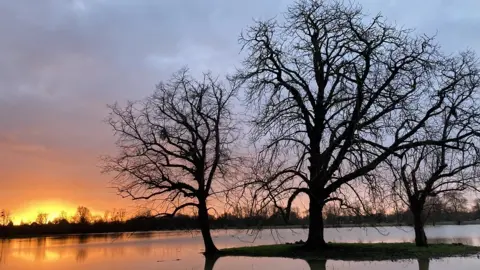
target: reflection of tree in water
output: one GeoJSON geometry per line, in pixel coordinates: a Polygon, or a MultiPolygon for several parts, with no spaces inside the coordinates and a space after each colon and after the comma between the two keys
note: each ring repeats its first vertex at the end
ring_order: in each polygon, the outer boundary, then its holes
{"type": "Polygon", "coordinates": [[[84,244],[88,242],[89,242],[89,238],[90,238],[89,236],[85,234],[80,234],[82,235],[79,235],[77,239],[78,239],[78,243],[80,244],[84,244]]]}
{"type": "Polygon", "coordinates": [[[418,269],[421,270],[429,270],[429,264],[430,260],[428,259],[420,259],[416,260],[418,261],[418,269]]]}
{"type": "Polygon", "coordinates": [[[147,256],[152,253],[153,249],[152,248],[152,244],[139,244],[135,249],[139,254],[143,256],[147,256]]]}
{"type": "Polygon", "coordinates": [[[129,237],[134,238],[151,238],[155,235],[151,232],[135,232],[137,233],[133,233],[129,235],[129,237]]]}
{"type": "MultiPolygon", "coordinates": [[[[326,270],[327,260],[304,260],[306,261],[308,265],[310,270],[326,270]]],[[[205,257],[205,259],[204,270],[213,270],[215,265],[215,264],[220,257],[221,256],[215,256],[213,257],[205,257]]],[[[429,264],[430,260],[428,259],[417,259],[418,265],[418,270],[429,270],[429,264]]]]}
{"type": "Polygon", "coordinates": [[[79,263],[84,262],[86,259],[88,255],[88,252],[86,248],[82,248],[78,249],[78,250],[76,254],[76,262],[79,263]]]}
{"type": "Polygon", "coordinates": [[[0,264],[5,264],[6,262],[6,257],[5,252],[8,247],[9,243],[8,242],[6,242],[10,240],[1,239],[0,242],[0,264]]]}
{"type": "Polygon", "coordinates": [[[123,257],[125,254],[125,248],[124,246],[120,246],[115,248],[112,250],[112,257],[123,257]]]}
{"type": "Polygon", "coordinates": [[[216,262],[218,260],[219,256],[206,256],[205,259],[204,270],[213,270],[216,262]]]}
{"type": "Polygon", "coordinates": [[[310,268],[310,270],[326,270],[326,268],[327,260],[306,260],[306,261],[310,268]]]}
{"type": "Polygon", "coordinates": [[[429,242],[433,244],[447,243],[448,244],[457,243],[461,243],[465,245],[475,245],[474,240],[473,238],[469,237],[461,237],[457,238],[455,237],[451,237],[449,238],[437,238],[429,239],[429,242]]]}
{"type": "Polygon", "coordinates": [[[58,245],[62,246],[67,244],[70,237],[68,236],[55,236],[57,237],[53,237],[52,240],[56,243],[54,244],[58,245]]]}
{"type": "MultiPolygon", "coordinates": [[[[306,261],[308,265],[310,270],[326,270],[327,260],[304,260],[306,261]]],[[[213,270],[215,265],[215,264],[220,257],[221,256],[207,256],[209,257],[205,257],[205,259],[204,270],[213,270]]],[[[428,259],[427,261],[427,268],[421,268],[418,270],[428,270],[428,259]]],[[[420,261],[419,259],[419,263],[420,265],[420,261]]]]}
{"type": "Polygon", "coordinates": [[[177,259],[182,257],[182,246],[177,246],[163,245],[161,249],[157,248],[157,252],[161,252],[159,255],[161,260],[164,260],[177,259]]]}
{"type": "Polygon", "coordinates": [[[45,247],[47,241],[46,237],[38,237],[40,238],[36,238],[36,242],[37,248],[41,248],[45,247]]]}
{"type": "MultiPolygon", "coordinates": [[[[325,270],[327,269],[326,264],[327,266],[327,260],[306,260],[306,261],[310,268],[310,270],[325,270]]],[[[418,270],[429,270],[429,264],[430,260],[428,259],[417,259],[418,265],[418,270]]]]}
{"type": "Polygon", "coordinates": [[[36,246],[37,246],[35,250],[35,261],[41,261],[45,260],[46,256],[45,248],[46,244],[46,237],[39,237],[41,238],[36,238],[36,246]]]}
{"type": "MultiPolygon", "coordinates": [[[[58,260],[66,256],[76,260],[78,262],[83,262],[96,255],[101,255],[112,258],[120,257],[124,257],[129,254],[136,253],[146,256],[150,255],[155,250],[153,243],[136,242],[130,243],[120,241],[118,242],[115,241],[118,235],[106,234],[101,235],[77,235],[50,237],[45,237],[22,239],[18,239],[14,240],[16,248],[12,250],[16,255],[39,262],[44,261],[58,260]],[[99,245],[82,245],[93,241],[102,243],[99,245]]],[[[0,264],[5,264],[7,257],[12,256],[9,248],[10,240],[0,239],[0,264]]],[[[172,257],[179,258],[177,250],[171,248],[169,249],[164,249],[164,253],[168,250],[172,253],[172,257]]],[[[153,235],[151,234],[143,234],[143,238],[153,235]]]]}

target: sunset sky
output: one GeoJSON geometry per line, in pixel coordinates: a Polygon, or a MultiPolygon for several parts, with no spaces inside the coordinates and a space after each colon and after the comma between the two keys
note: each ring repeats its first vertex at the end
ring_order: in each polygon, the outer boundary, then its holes
{"type": "MultiPolygon", "coordinates": [[[[252,18],[268,18],[280,13],[292,1],[266,0],[156,0],[7,0],[0,3],[0,209],[9,209],[17,220],[33,218],[40,211],[58,213],[62,210],[72,213],[78,205],[84,205],[99,213],[109,209],[123,207],[132,212],[136,206],[128,200],[119,198],[109,186],[109,177],[100,173],[99,156],[114,151],[112,133],[107,125],[102,122],[107,113],[106,104],[141,98],[153,91],[155,84],[182,66],[188,65],[194,73],[209,69],[217,73],[223,73],[233,69],[241,59],[237,39],[242,29],[252,22],[252,18]]],[[[480,2],[476,0],[358,0],[371,13],[382,12],[390,21],[431,34],[438,32],[438,41],[447,52],[470,48],[480,52],[480,2]]]]}

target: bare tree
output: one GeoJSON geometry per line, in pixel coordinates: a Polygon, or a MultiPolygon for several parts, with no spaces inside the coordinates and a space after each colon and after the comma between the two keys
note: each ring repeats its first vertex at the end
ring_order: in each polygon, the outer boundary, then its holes
{"type": "Polygon", "coordinates": [[[36,218],[35,222],[40,225],[43,225],[47,224],[48,218],[48,213],[38,213],[38,214],[36,218]]]}
{"type": "Polygon", "coordinates": [[[91,222],[92,221],[92,217],[91,212],[87,207],[83,206],[79,206],[78,208],[77,206],[77,211],[74,217],[75,222],[81,224],[86,224],[91,222]]]}
{"type": "MultiPolygon", "coordinates": [[[[461,191],[468,188],[469,187],[464,187],[466,188],[457,189],[453,189],[447,192],[444,192],[443,197],[443,198],[445,202],[446,211],[453,214],[458,217],[459,212],[460,213],[464,213],[468,211],[467,205],[468,201],[462,193],[461,191]]],[[[471,184],[475,184],[477,183],[473,183],[471,184]]]]}
{"type": "Polygon", "coordinates": [[[0,226],[7,226],[11,221],[11,214],[9,210],[2,209],[0,212],[0,226]]]}
{"type": "Polygon", "coordinates": [[[322,210],[326,202],[343,199],[337,195],[341,189],[350,188],[353,181],[366,175],[395,152],[416,146],[447,143],[448,141],[434,142],[414,136],[436,115],[441,113],[447,93],[462,87],[477,74],[471,59],[465,58],[467,62],[462,65],[450,64],[448,59],[440,54],[432,38],[424,36],[414,36],[411,31],[387,24],[380,15],[371,18],[364,15],[360,6],[345,4],[341,1],[300,0],[290,7],[282,21],[274,19],[257,22],[241,35],[240,41],[247,55],[235,78],[247,85],[247,101],[254,113],[252,134],[254,141],[261,144],[260,159],[264,166],[263,176],[256,180],[266,192],[265,197],[288,211],[297,195],[304,193],[309,197],[309,231],[307,246],[313,248],[325,245],[323,230],[322,210]]]}
{"type": "Polygon", "coordinates": [[[126,209],[121,208],[119,209],[113,209],[113,211],[111,213],[111,218],[110,216],[112,222],[117,222],[122,223],[120,222],[125,222],[127,214],[126,209]]]}
{"type": "Polygon", "coordinates": [[[130,102],[124,109],[116,105],[111,106],[111,112],[108,121],[113,128],[117,137],[117,145],[120,151],[119,155],[107,159],[106,171],[118,173],[114,180],[120,194],[136,200],[150,200],[159,204],[158,216],[173,216],[183,209],[190,208],[198,211],[198,221],[204,241],[206,255],[217,252],[210,233],[207,202],[212,194],[219,192],[223,183],[227,179],[236,162],[232,150],[238,134],[231,109],[231,104],[237,88],[234,84],[226,85],[209,73],[204,74],[203,80],[196,80],[189,75],[188,70],[182,69],[167,82],[161,82],[153,94],[142,102],[130,102]]]}
{"type": "Polygon", "coordinates": [[[52,220],[52,223],[55,224],[63,224],[68,223],[68,215],[66,211],[61,211],[59,215],[52,220]]]}
{"type": "MultiPolygon", "coordinates": [[[[425,213],[426,212],[425,216],[429,219],[425,219],[425,223],[430,220],[435,227],[436,222],[440,221],[440,220],[445,217],[442,216],[445,211],[445,205],[441,197],[439,196],[433,196],[435,197],[428,196],[426,200],[424,208],[425,213]]],[[[400,201],[404,202],[404,199],[400,199],[400,201]]],[[[408,208],[405,212],[409,211],[408,208]]],[[[404,203],[401,204],[405,205],[404,203]]]]}
{"type": "Polygon", "coordinates": [[[106,222],[110,222],[112,219],[112,212],[108,210],[107,209],[104,213],[103,217],[103,221],[106,222]]]}
{"type": "MultiPolygon", "coordinates": [[[[449,198],[452,205],[459,206],[459,196],[454,195],[465,190],[477,190],[480,161],[480,107],[476,101],[480,93],[478,89],[480,77],[470,77],[473,81],[461,85],[457,85],[457,89],[446,94],[446,101],[442,107],[444,111],[431,119],[430,124],[424,127],[426,139],[433,141],[450,141],[450,143],[442,145],[426,145],[405,150],[394,155],[387,161],[392,171],[394,195],[399,197],[409,208],[414,217],[415,241],[417,246],[427,246],[427,240],[424,229],[425,222],[431,209],[426,209],[428,198],[437,196],[441,194],[449,198]]],[[[458,61],[454,61],[455,65],[467,63],[464,57],[458,61]]],[[[466,198],[461,204],[466,204],[466,198]]],[[[383,170],[379,174],[386,174],[383,170]]]]}

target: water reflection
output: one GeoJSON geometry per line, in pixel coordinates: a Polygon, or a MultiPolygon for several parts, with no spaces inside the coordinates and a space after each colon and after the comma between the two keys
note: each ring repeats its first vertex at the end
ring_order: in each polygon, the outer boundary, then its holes
{"type": "MultiPolygon", "coordinates": [[[[80,263],[85,262],[90,254],[93,253],[95,257],[115,258],[124,256],[132,251],[142,256],[149,256],[152,252],[152,247],[153,243],[143,243],[136,245],[125,246],[126,239],[129,238],[125,235],[82,235],[74,236],[53,237],[44,237],[24,239],[8,240],[2,240],[0,244],[0,262],[5,263],[6,257],[18,258],[26,261],[41,262],[57,261],[62,259],[75,258],[75,262],[80,263]]],[[[147,233],[141,237],[148,237],[147,233]]],[[[168,255],[168,252],[163,253],[168,255]]],[[[140,238],[136,236],[133,238],[140,238]]]]}
{"type": "Polygon", "coordinates": [[[6,248],[7,244],[5,244],[11,240],[5,239],[1,239],[0,242],[0,265],[2,264],[6,264],[6,248]]]}
{"type": "Polygon", "coordinates": [[[209,257],[205,257],[205,259],[204,270],[213,270],[215,265],[215,264],[219,258],[218,256],[207,256],[209,257]]]}
{"type": "MultiPolygon", "coordinates": [[[[329,260],[327,264],[327,260],[317,260],[313,259],[311,260],[301,260],[306,263],[306,267],[302,268],[298,268],[296,269],[315,270],[340,269],[357,269],[357,267],[363,269],[380,269],[384,269],[382,263],[376,262],[344,262],[329,260]]],[[[403,262],[404,266],[401,261],[397,263],[404,269],[408,269],[429,270],[430,260],[428,259],[418,259],[416,268],[412,265],[414,261],[409,261],[403,262]],[[414,267],[407,267],[412,266],[414,267]]],[[[216,258],[205,258],[205,263],[204,270],[211,270],[224,269],[223,266],[226,265],[225,263],[216,267],[215,266],[219,258],[215,257],[216,258]]],[[[222,259],[227,261],[234,262],[234,257],[222,257],[222,259]]],[[[254,258],[242,257],[242,260],[246,261],[254,259],[254,258]]],[[[255,258],[255,260],[259,261],[266,258],[255,258]]],[[[233,266],[229,269],[238,269],[233,266]]],[[[257,264],[262,265],[262,263],[260,262],[257,264]]],[[[237,264],[238,266],[238,260],[236,260],[237,264]]]]}
{"type": "Polygon", "coordinates": [[[87,256],[87,249],[83,248],[81,248],[77,251],[76,258],[76,262],[79,263],[84,262],[86,260],[87,256]]]}
{"type": "Polygon", "coordinates": [[[429,270],[429,268],[430,260],[428,259],[420,259],[416,260],[418,261],[418,269],[421,270],[429,270]]]}
{"type": "MultiPolygon", "coordinates": [[[[87,268],[92,270],[107,269],[199,269],[226,269],[230,270],[247,269],[334,269],[338,270],[359,269],[365,270],[386,269],[393,270],[400,269],[404,270],[451,269],[446,267],[447,262],[452,262],[474,267],[471,269],[480,269],[480,260],[460,258],[440,262],[424,260],[395,262],[346,262],[330,260],[308,260],[277,258],[261,258],[227,257],[205,259],[200,253],[203,247],[200,235],[195,233],[175,232],[150,232],[142,233],[75,235],[52,237],[43,237],[26,239],[0,240],[0,269],[44,269],[55,270],[65,269],[78,270],[87,268]]],[[[307,230],[291,230],[283,229],[273,234],[267,230],[257,235],[255,243],[250,242],[254,237],[238,231],[218,231],[214,233],[215,243],[221,248],[250,245],[269,244],[280,242],[291,242],[306,238],[307,230]]],[[[413,237],[413,231],[403,231],[392,227],[386,236],[378,233],[373,229],[334,229],[326,230],[330,241],[356,242],[360,239],[365,242],[400,242],[403,238],[410,242],[413,237]]],[[[451,227],[438,227],[427,229],[427,234],[431,243],[441,242],[446,243],[460,242],[465,244],[480,245],[480,226],[472,227],[465,226],[451,227]]]]}
{"type": "Polygon", "coordinates": [[[306,260],[306,261],[308,265],[311,270],[326,270],[327,268],[327,260],[306,260]]]}

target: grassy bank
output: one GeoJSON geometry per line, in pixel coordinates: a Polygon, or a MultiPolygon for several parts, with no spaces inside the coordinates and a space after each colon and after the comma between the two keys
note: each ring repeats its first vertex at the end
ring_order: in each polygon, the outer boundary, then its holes
{"type": "Polygon", "coordinates": [[[441,258],[443,257],[466,256],[475,255],[480,253],[480,247],[456,244],[433,244],[426,248],[418,247],[411,243],[376,243],[372,244],[348,243],[332,243],[326,248],[313,251],[304,250],[301,245],[288,244],[247,247],[234,248],[224,249],[221,251],[223,256],[242,256],[265,257],[285,257],[290,258],[313,259],[321,260],[322,259],[349,260],[365,261],[388,260],[413,259],[441,258]]]}

